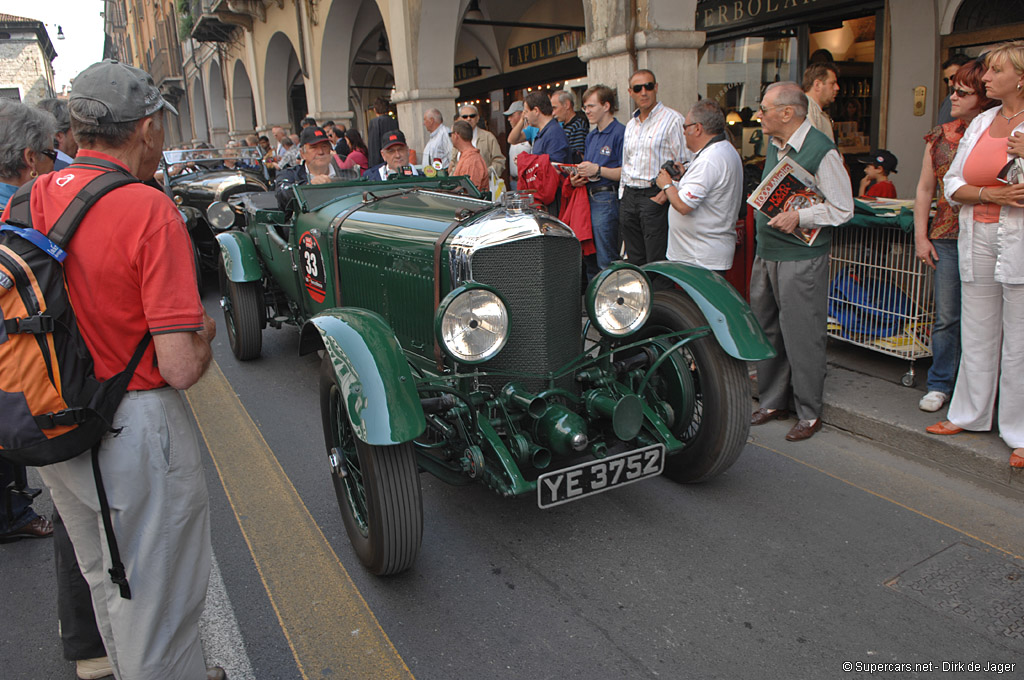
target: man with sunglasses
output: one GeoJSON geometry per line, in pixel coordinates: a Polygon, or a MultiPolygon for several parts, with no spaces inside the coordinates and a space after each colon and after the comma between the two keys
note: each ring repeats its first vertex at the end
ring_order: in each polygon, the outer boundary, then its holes
{"type": "MultiPolygon", "coordinates": [[[[478,109],[473,105],[468,104],[459,108],[459,119],[466,121],[473,129],[472,145],[478,149],[489,169],[493,169],[496,176],[501,176],[505,169],[506,157],[502,152],[495,136],[490,132],[479,127],[480,118],[478,109]]],[[[449,167],[455,167],[459,159],[459,152],[453,147],[450,158],[449,167]]]]}
{"type": "Polygon", "coordinates": [[[750,281],[750,308],[778,354],[757,364],[760,408],[751,415],[751,425],[761,425],[771,420],[787,418],[791,400],[799,419],[786,436],[789,441],[808,440],[821,426],[826,359],[826,329],[829,253],[832,227],[843,224],[853,217],[853,203],[851,182],[835,145],[807,119],[808,98],[795,82],[781,82],[768,85],[760,107],[762,132],[770,138],[766,154],[763,179],[769,176],[783,157],[791,159],[813,175],[815,188],[825,201],[803,208],[786,210],[771,218],[758,211],[755,216],[757,248],[750,281]],[[793,232],[799,228],[821,228],[811,246],[793,232]]]}
{"type": "Polygon", "coordinates": [[[941,69],[942,79],[946,89],[947,95],[940,106],[937,118],[937,125],[942,125],[953,121],[951,96],[953,88],[952,79],[963,65],[967,64],[971,60],[966,54],[955,54],[942,63],[941,69]]]}
{"type": "Polygon", "coordinates": [[[627,123],[624,134],[620,190],[620,229],[629,263],[640,265],[666,259],[668,232],[668,203],[661,188],[651,185],[665,162],[687,162],[691,156],[685,145],[683,127],[685,120],[680,113],[657,101],[658,84],[652,71],[642,69],[635,72],[629,80],[630,96],[637,107],[627,123]]]}

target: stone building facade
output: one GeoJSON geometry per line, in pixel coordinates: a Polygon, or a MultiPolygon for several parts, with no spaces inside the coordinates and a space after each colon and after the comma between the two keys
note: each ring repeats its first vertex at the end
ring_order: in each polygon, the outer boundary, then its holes
{"type": "Polygon", "coordinates": [[[43,99],[55,96],[53,61],[57,54],[41,21],[0,13],[0,96],[17,99],[28,104],[34,104],[43,99]]]}
{"type": "MultiPolygon", "coordinates": [[[[819,47],[833,48],[847,75],[843,96],[854,116],[860,126],[846,126],[850,148],[885,147],[895,152],[906,170],[895,177],[900,196],[911,196],[926,134],[946,93],[938,66],[953,50],[975,55],[986,44],[1024,35],[1024,19],[1015,23],[1006,3],[1019,8],[1021,0],[555,0],[284,0],[176,0],[186,14],[178,24],[182,47],[183,100],[190,109],[182,136],[220,143],[253,130],[264,132],[279,124],[297,131],[301,116],[329,119],[365,130],[374,98],[385,96],[414,150],[427,141],[421,115],[430,108],[440,109],[449,125],[459,102],[478,104],[488,127],[503,140],[506,122],[500,112],[533,89],[570,89],[579,95],[588,84],[605,83],[617,90],[622,121],[631,111],[626,84],[635,68],[653,69],[660,83],[659,99],[684,113],[699,97],[714,97],[738,117],[747,109],[735,141],[741,148],[757,122],[750,120],[764,86],[775,79],[799,78],[812,52],[819,47]]],[[[152,0],[106,0],[134,6],[153,5],[152,0]]]]}

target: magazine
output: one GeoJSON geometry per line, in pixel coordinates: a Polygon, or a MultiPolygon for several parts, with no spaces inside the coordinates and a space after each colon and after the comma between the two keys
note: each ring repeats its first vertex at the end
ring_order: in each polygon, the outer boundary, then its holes
{"type": "MultiPolygon", "coordinates": [[[[824,198],[818,190],[810,173],[792,159],[784,157],[750,195],[747,203],[770,218],[782,212],[804,208],[824,202],[824,198]]],[[[813,245],[821,227],[812,228],[798,227],[792,234],[808,245],[813,245]]]]}
{"type": "Polygon", "coordinates": [[[561,174],[568,176],[577,174],[578,170],[578,164],[551,162],[551,166],[557,170],[561,174]]]}

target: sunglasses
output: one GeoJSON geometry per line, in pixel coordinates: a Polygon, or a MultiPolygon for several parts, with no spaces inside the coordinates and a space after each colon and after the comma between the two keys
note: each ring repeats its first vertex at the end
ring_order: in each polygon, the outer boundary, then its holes
{"type": "Polygon", "coordinates": [[[474,118],[478,117],[478,114],[466,114],[459,116],[463,119],[467,119],[474,118]]]}
{"type": "Polygon", "coordinates": [[[54,162],[57,160],[58,156],[56,151],[52,149],[48,149],[40,152],[54,162]]]}
{"type": "Polygon", "coordinates": [[[639,93],[643,90],[652,91],[656,88],[656,83],[652,81],[653,82],[649,82],[633,85],[631,88],[634,93],[639,93]]]}
{"type": "Polygon", "coordinates": [[[766,113],[770,110],[776,108],[782,108],[786,105],[770,105],[766,106],[762,104],[758,107],[762,115],[766,113]]]}
{"type": "Polygon", "coordinates": [[[950,94],[955,94],[960,98],[964,98],[976,94],[975,92],[969,91],[959,88],[954,88],[950,94]]]}
{"type": "Polygon", "coordinates": [[[950,83],[951,79],[950,77],[943,77],[942,79],[945,85],[946,83],[947,87],[950,83]]]}
{"type": "Polygon", "coordinates": [[[682,126],[684,130],[689,127],[697,125],[699,123],[686,123],[682,126]]]}

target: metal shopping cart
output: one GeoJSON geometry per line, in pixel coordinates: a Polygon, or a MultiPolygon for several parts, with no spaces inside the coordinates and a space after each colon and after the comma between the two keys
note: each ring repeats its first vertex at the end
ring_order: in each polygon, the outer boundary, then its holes
{"type": "Polygon", "coordinates": [[[914,360],[931,356],[931,331],[934,321],[933,270],[916,259],[911,212],[904,206],[892,203],[869,205],[856,200],[857,209],[854,219],[842,227],[834,230],[830,256],[828,307],[828,336],[885,354],[909,360],[909,370],[902,376],[901,383],[909,387],[915,384],[914,360]]]}

